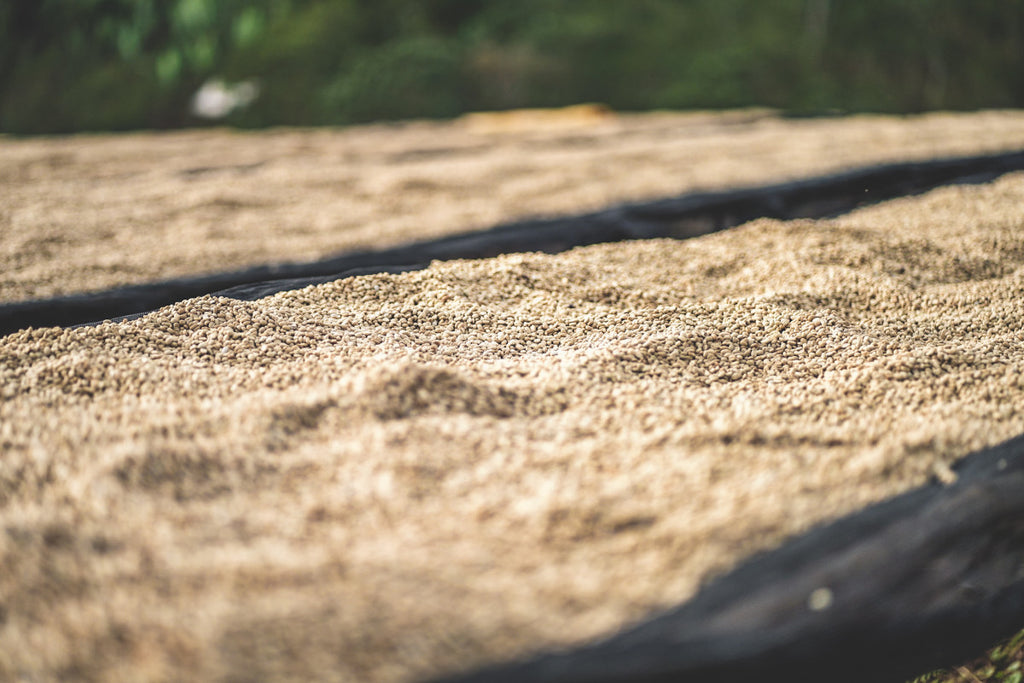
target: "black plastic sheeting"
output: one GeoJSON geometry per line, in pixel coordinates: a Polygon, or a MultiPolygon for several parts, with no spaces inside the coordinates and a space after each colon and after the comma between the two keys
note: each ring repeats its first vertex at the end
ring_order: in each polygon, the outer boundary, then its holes
{"type": "Polygon", "coordinates": [[[966,457],[954,469],[959,478],[951,487],[935,482],[806,533],[773,551],[758,556],[711,583],[685,604],[595,644],[434,681],[438,683],[619,683],[793,681],[900,683],[929,670],[959,663],[1024,627],[1024,435],[966,457]]]}
{"type": "Polygon", "coordinates": [[[1007,172],[1024,169],[1024,151],[874,166],[828,176],[774,185],[715,192],[693,193],[665,200],[626,204],[587,214],[520,221],[478,231],[388,249],[354,252],[311,263],[266,265],[243,270],[142,284],[88,293],[0,305],[0,336],[30,327],[73,326],[132,316],[189,298],[213,293],[238,299],[253,300],[278,292],[358,274],[403,271],[426,267],[432,260],[490,257],[505,253],[524,252],[558,253],[579,246],[605,242],[662,237],[684,239],[714,232],[762,217],[784,219],[828,217],[844,213],[862,205],[926,191],[945,184],[987,182],[1007,172]]]}

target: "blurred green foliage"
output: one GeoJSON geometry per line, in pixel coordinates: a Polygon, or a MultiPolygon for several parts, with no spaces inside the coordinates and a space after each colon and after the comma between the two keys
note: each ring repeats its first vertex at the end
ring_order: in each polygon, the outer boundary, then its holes
{"type": "Polygon", "coordinates": [[[208,78],[258,79],[262,94],[252,106],[231,115],[227,122],[241,126],[343,124],[378,119],[453,116],[463,111],[597,101],[625,110],[770,106],[808,115],[835,110],[902,112],[1024,106],[1024,0],[476,0],[8,0],[0,5],[0,131],[17,134],[172,127],[193,124],[188,105],[192,95],[208,78]]]}

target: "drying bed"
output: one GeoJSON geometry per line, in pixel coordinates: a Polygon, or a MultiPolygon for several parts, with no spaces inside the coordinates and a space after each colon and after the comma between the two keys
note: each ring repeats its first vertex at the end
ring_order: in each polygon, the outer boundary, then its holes
{"type": "Polygon", "coordinates": [[[537,127],[512,117],[510,126],[481,128],[473,120],[314,130],[274,130],[247,134],[220,130],[24,139],[0,138],[0,303],[13,303],[278,264],[312,262],[355,251],[388,249],[531,218],[578,214],[684,194],[781,184],[878,165],[1004,153],[1024,149],[1024,115],[1019,112],[938,113],[908,117],[864,116],[824,119],[785,119],[764,111],[716,113],[582,116],[571,110],[558,127],[537,127]]]}
{"type": "Polygon", "coordinates": [[[347,277],[384,272],[397,273],[424,268],[435,260],[484,258],[506,253],[536,252],[555,253],[590,244],[664,237],[687,239],[736,226],[756,218],[811,218],[837,215],[867,204],[923,192],[941,185],[982,183],[1011,171],[1024,170],[1024,151],[872,166],[820,177],[774,185],[713,192],[695,193],[649,202],[626,204],[594,212],[541,219],[522,220],[485,229],[385,249],[347,253],[308,263],[276,263],[245,269],[113,288],[108,290],[0,305],[0,335],[30,327],[71,326],[137,317],[163,305],[206,294],[252,301],[276,293],[347,277]]]}
{"type": "Polygon", "coordinates": [[[650,239],[588,246],[557,254],[514,254],[334,280],[257,299],[198,296],[121,323],[17,331],[0,340],[0,677],[400,681],[464,675],[470,680],[740,680],[750,675],[896,680],[971,652],[1021,627],[1024,534],[1020,487],[1024,425],[1024,247],[1021,240],[1024,175],[1012,173],[986,183],[945,187],[823,220],[760,220],[690,240],[650,239]]]}

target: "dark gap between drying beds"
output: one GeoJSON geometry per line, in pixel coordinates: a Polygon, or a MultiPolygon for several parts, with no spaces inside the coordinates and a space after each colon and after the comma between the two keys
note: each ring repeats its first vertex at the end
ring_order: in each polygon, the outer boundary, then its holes
{"type": "Polygon", "coordinates": [[[636,239],[665,238],[684,239],[715,232],[761,217],[784,219],[832,217],[870,203],[921,193],[946,184],[987,182],[1009,171],[1024,170],[1024,151],[872,166],[837,174],[773,185],[714,192],[699,192],[656,201],[623,204],[591,213],[512,222],[487,229],[387,249],[351,252],[317,262],[262,265],[242,270],[121,287],[101,291],[0,305],[0,336],[30,327],[75,326],[131,317],[186,299],[210,293],[242,300],[255,300],[275,293],[355,275],[423,269],[433,260],[484,258],[514,252],[562,252],[578,246],[636,239]]]}

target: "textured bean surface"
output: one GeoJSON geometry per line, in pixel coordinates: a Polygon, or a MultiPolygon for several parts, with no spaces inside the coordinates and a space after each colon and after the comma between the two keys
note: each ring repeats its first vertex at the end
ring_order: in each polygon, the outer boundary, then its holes
{"type": "Polygon", "coordinates": [[[553,117],[471,117],[451,123],[418,123],[333,130],[279,130],[255,133],[216,131],[17,140],[0,138],[0,302],[47,297],[274,262],[314,260],[352,249],[389,246],[489,226],[504,220],[602,208],[614,202],[654,198],[695,190],[772,183],[869,164],[1024,148],[1024,114],[1017,112],[940,114],[903,118],[873,116],[827,119],[785,120],[766,113],[613,115],[584,109],[553,113],[553,117]]]}
{"type": "Polygon", "coordinates": [[[957,458],[1024,430],[1024,173],[988,185],[948,188],[867,209],[830,222],[759,222],[687,242],[655,241],[593,246],[554,256],[532,254],[439,264],[420,272],[353,278],[248,302],[206,297],[185,301],[134,321],[73,330],[28,330],[0,339],[0,680],[290,680],[403,681],[594,638],[692,596],[703,582],[804,530],[929,481],[949,481],[957,458]]]}

